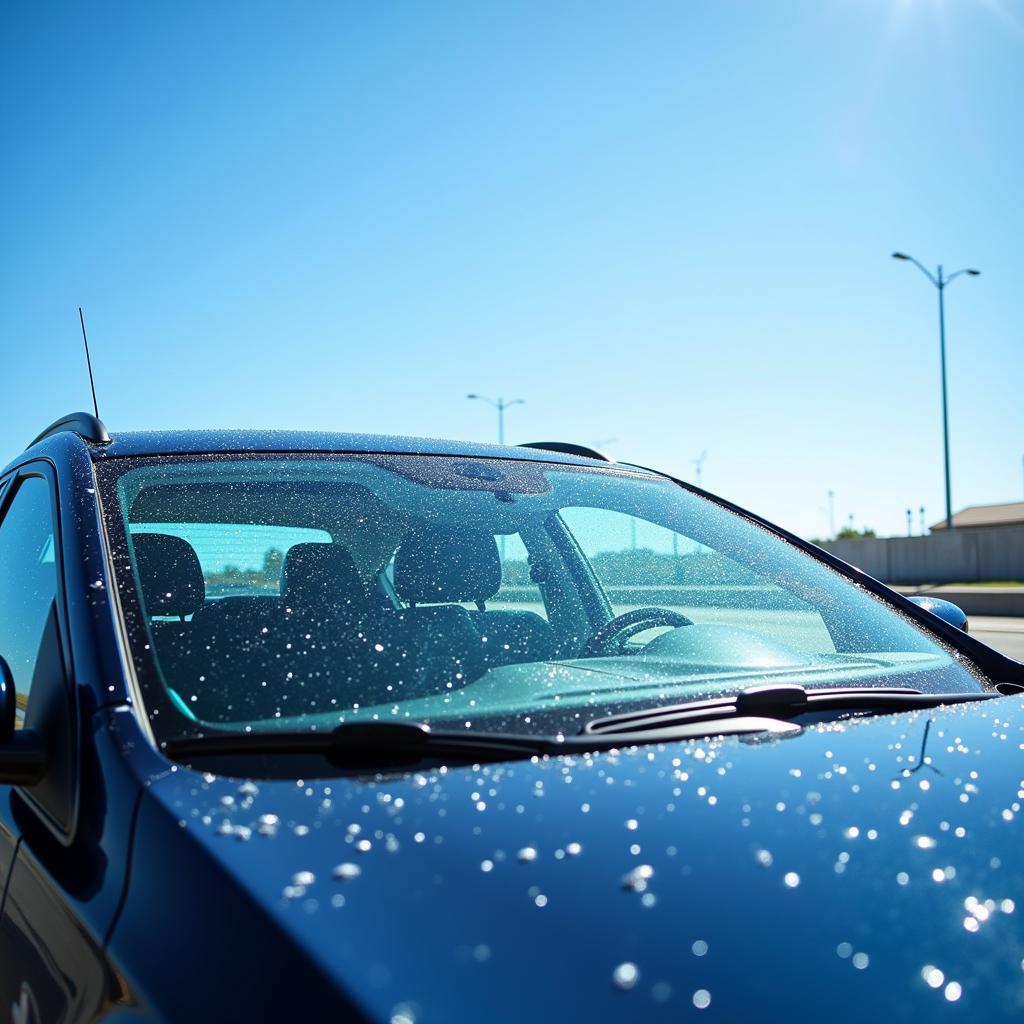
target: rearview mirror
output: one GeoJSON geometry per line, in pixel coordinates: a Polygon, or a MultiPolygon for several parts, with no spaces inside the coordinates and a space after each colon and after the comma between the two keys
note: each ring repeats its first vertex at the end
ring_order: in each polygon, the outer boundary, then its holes
{"type": "Polygon", "coordinates": [[[32,785],[40,781],[45,772],[46,764],[45,747],[41,736],[30,730],[16,730],[16,696],[13,676],[6,661],[0,656],[0,785],[32,785]]]}
{"type": "Polygon", "coordinates": [[[936,615],[951,625],[968,633],[968,620],[966,615],[960,607],[951,602],[936,598],[924,596],[913,596],[908,599],[918,606],[936,615]]]}

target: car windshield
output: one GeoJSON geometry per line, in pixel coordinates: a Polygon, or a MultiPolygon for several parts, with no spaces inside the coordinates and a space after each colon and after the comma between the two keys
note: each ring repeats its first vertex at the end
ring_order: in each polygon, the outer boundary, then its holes
{"type": "Polygon", "coordinates": [[[248,731],[327,729],[347,721],[416,721],[435,727],[568,736],[595,718],[627,710],[702,699],[770,683],[797,683],[807,687],[900,686],[945,693],[981,690],[980,681],[930,635],[833,570],[759,526],[661,476],[624,467],[595,467],[528,460],[410,455],[324,455],[107,458],[95,466],[125,629],[144,701],[158,737],[188,735],[211,729],[248,731]]]}

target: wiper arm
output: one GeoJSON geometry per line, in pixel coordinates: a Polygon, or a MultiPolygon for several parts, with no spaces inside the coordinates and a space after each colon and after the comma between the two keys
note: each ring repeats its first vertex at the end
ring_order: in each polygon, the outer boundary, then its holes
{"type": "Polygon", "coordinates": [[[753,716],[786,722],[803,714],[817,712],[861,712],[877,714],[935,707],[941,705],[974,702],[1000,697],[1001,693],[985,692],[935,694],[909,688],[889,687],[805,688],[795,683],[752,687],[732,696],[619,714],[591,721],[582,728],[581,734],[599,736],[612,732],[621,737],[646,735],[650,732],[714,722],[718,723],[753,716]]]}

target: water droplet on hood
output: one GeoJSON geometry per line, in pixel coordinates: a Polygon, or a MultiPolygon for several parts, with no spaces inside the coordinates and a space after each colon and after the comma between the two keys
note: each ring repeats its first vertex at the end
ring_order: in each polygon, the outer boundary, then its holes
{"type": "Polygon", "coordinates": [[[639,865],[623,877],[622,883],[624,888],[630,891],[641,893],[646,890],[649,880],[653,877],[654,871],[653,867],[647,864],[639,865]]]}
{"type": "Polygon", "coordinates": [[[615,987],[623,991],[627,991],[635,987],[639,979],[639,970],[636,964],[629,962],[625,962],[618,965],[613,971],[612,980],[615,987]]]}

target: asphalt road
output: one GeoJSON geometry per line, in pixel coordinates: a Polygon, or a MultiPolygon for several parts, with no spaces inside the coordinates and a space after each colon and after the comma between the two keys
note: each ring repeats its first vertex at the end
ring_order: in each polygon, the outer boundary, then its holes
{"type": "Polygon", "coordinates": [[[1003,653],[1020,661],[1024,661],[1024,618],[970,616],[969,621],[970,634],[1003,653]]]}

